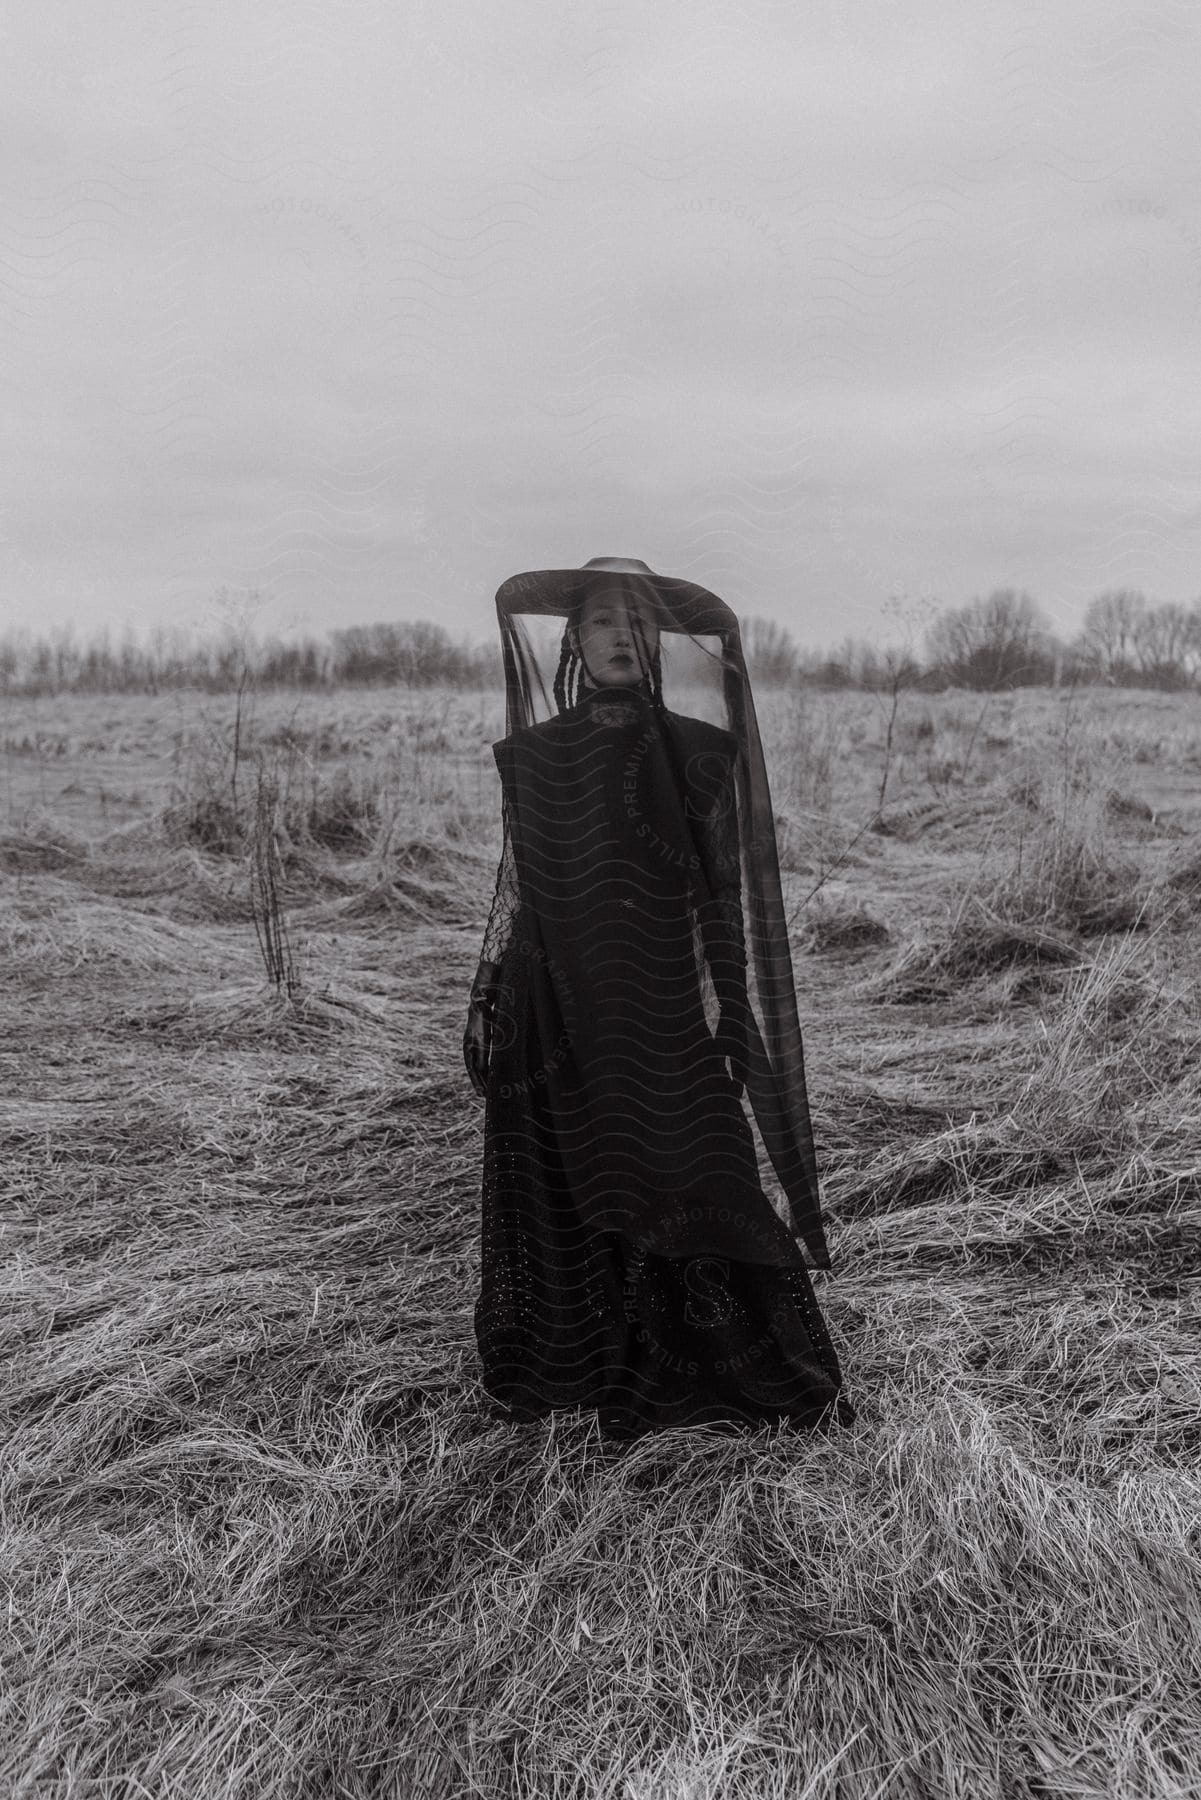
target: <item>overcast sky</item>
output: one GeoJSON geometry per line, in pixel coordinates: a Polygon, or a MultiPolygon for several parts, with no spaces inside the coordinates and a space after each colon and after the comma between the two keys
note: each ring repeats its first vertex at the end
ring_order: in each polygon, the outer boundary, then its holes
{"type": "Polygon", "coordinates": [[[477,637],[494,630],[493,591],[511,573],[620,553],[711,585],[738,611],[778,618],[808,644],[882,631],[881,603],[897,595],[904,618],[1002,586],[1027,587],[1067,632],[1099,589],[1131,584],[1162,600],[1201,595],[1201,147],[1195,98],[1201,18],[1184,0],[953,3],[949,0],[741,0],[737,6],[460,0],[252,0],[242,7],[52,0],[49,9],[11,9],[0,39],[8,182],[1,212],[0,590],[10,623],[205,624],[218,589],[263,591],[262,627],[313,631],[377,618],[430,617],[477,637]]]}

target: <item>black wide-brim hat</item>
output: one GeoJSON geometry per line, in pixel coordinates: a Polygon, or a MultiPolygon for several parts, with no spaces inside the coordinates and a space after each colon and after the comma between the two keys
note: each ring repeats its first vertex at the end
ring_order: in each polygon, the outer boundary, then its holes
{"type": "Polygon", "coordinates": [[[496,592],[498,614],[525,613],[568,616],[590,592],[616,585],[643,593],[655,601],[664,628],[699,633],[724,633],[737,625],[736,617],[726,603],[706,588],[685,579],[658,574],[639,558],[597,557],[578,568],[529,571],[510,576],[496,592]]]}

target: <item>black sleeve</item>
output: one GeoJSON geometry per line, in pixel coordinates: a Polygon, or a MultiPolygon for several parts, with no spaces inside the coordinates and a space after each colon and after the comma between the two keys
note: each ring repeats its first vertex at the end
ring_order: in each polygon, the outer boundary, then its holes
{"type": "Polygon", "coordinates": [[[522,902],[518,881],[516,860],[514,852],[511,816],[507,797],[502,797],[502,821],[503,841],[493,897],[481,950],[481,960],[499,964],[513,937],[515,926],[522,902]]]}

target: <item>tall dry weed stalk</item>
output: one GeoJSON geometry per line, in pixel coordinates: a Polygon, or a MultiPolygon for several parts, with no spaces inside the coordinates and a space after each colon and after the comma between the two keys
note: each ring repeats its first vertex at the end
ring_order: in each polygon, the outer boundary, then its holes
{"type": "Polygon", "coordinates": [[[233,814],[235,819],[239,816],[240,810],[238,779],[242,743],[244,698],[250,674],[249,664],[243,652],[241,673],[237,689],[233,737],[231,773],[231,794],[233,814]]]}
{"type": "Polygon", "coordinates": [[[250,896],[253,922],[267,975],[277,992],[284,991],[290,1001],[298,997],[300,986],[281,899],[283,880],[283,862],[279,842],[279,818],[280,798],[278,778],[274,772],[268,772],[261,754],[258,760],[254,823],[250,853],[250,896]]]}
{"type": "Polygon", "coordinates": [[[916,597],[894,594],[881,607],[881,613],[904,626],[903,639],[886,646],[878,658],[878,684],[873,691],[877,706],[883,710],[885,730],[882,751],[882,767],[876,802],[877,812],[883,808],[893,764],[894,747],[902,692],[915,686],[920,679],[922,671],[916,648],[917,636],[923,625],[929,626],[938,604],[930,596],[916,597]]]}

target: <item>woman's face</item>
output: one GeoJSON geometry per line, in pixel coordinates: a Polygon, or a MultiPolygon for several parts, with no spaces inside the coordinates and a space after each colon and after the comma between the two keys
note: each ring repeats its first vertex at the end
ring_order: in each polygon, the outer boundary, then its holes
{"type": "Polygon", "coordinates": [[[619,590],[589,596],[585,603],[575,640],[577,649],[582,653],[586,673],[595,684],[603,686],[636,686],[648,671],[659,640],[659,628],[648,603],[639,596],[625,593],[619,590]]]}

